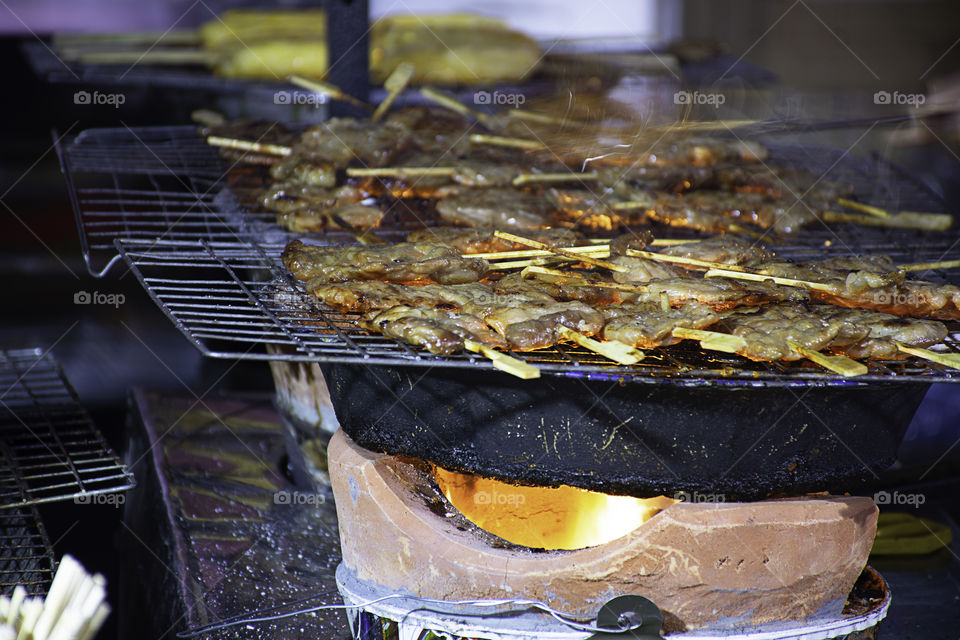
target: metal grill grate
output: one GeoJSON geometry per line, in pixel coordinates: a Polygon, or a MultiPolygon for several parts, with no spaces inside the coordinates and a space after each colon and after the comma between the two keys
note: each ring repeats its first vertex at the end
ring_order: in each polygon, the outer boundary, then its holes
{"type": "MultiPolygon", "coordinates": [[[[442,357],[434,356],[356,327],[354,315],[340,313],[323,306],[283,269],[278,259],[281,246],[240,246],[205,241],[185,242],[147,242],[130,240],[116,243],[123,257],[157,303],[192,343],[208,356],[224,358],[272,359],[414,366],[490,367],[484,359],[466,354],[442,357]],[[278,345],[281,353],[264,353],[262,344],[278,345]]],[[[632,381],[695,384],[709,378],[715,384],[794,385],[852,384],[807,363],[759,363],[737,356],[704,351],[683,342],[674,346],[650,351],[640,365],[620,366],[580,347],[564,346],[525,353],[522,357],[545,372],[563,375],[620,378],[632,381]]],[[[860,381],[960,381],[960,372],[922,361],[869,361],[870,373],[856,378],[860,381]]],[[[943,349],[960,353],[960,325],[954,325],[943,349]]]]}
{"type": "MultiPolygon", "coordinates": [[[[283,246],[296,235],[276,226],[273,214],[237,201],[263,181],[262,168],[232,168],[199,138],[194,127],[95,130],[82,133],[61,151],[90,265],[109,256],[121,255],[160,307],[202,352],[213,357],[421,366],[490,367],[486,361],[471,355],[437,357],[357,328],[352,317],[321,306],[282,267],[278,259],[283,246]],[[265,354],[263,344],[277,345],[281,349],[265,354]]],[[[757,384],[852,384],[810,364],[753,363],[741,357],[702,352],[698,347],[685,344],[650,351],[640,366],[617,366],[589,351],[565,346],[522,355],[548,373],[573,376],[606,376],[646,382],[757,384]]],[[[802,168],[852,183],[861,199],[895,210],[942,211],[942,204],[927,188],[881,158],[855,159],[835,150],[774,146],[772,162],[802,168]]],[[[808,229],[774,247],[784,258],[807,259],[828,255],[887,253],[899,262],[932,261],[956,256],[954,234],[839,226],[808,229]]],[[[959,381],[960,373],[934,364],[912,360],[869,363],[870,372],[857,381],[959,381]]],[[[395,213],[378,232],[392,238],[423,224],[395,213]]],[[[956,332],[941,347],[949,351],[960,351],[956,332]]],[[[340,242],[341,233],[314,234],[319,241],[340,242]]]]}
{"type": "Polygon", "coordinates": [[[29,595],[42,596],[47,593],[56,568],[54,553],[45,529],[34,506],[11,509],[0,510],[0,594],[9,596],[17,585],[23,585],[29,595]]]}
{"type": "Polygon", "coordinates": [[[133,477],[108,446],[82,407],[59,366],[50,355],[36,349],[0,351],[0,480],[0,513],[15,507],[77,498],[88,499],[92,496],[120,491],[135,486],[133,477]]]}

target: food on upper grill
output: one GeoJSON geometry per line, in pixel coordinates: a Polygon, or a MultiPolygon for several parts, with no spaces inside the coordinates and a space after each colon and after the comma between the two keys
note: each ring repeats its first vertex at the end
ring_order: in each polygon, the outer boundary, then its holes
{"type": "Polygon", "coordinates": [[[553,222],[551,215],[553,210],[549,203],[536,195],[512,188],[492,188],[490,189],[466,189],[457,194],[440,200],[437,206],[437,214],[446,222],[468,226],[516,229],[540,229],[551,226],[553,222]]]}
{"type": "Polygon", "coordinates": [[[362,166],[388,166],[394,157],[410,140],[410,130],[397,122],[375,122],[350,118],[333,118],[326,122],[308,128],[292,148],[289,160],[304,159],[313,162],[325,162],[337,167],[346,167],[355,159],[359,160],[362,166]]]}
{"type": "Polygon", "coordinates": [[[402,62],[412,63],[416,70],[411,80],[415,84],[481,85],[522,80],[536,68],[542,56],[540,49],[536,42],[527,36],[511,29],[501,20],[474,14],[455,13],[442,15],[395,15],[382,18],[375,22],[371,29],[371,48],[370,52],[371,80],[381,82],[402,62]]]}
{"type": "Polygon", "coordinates": [[[672,331],[679,327],[695,329],[705,329],[718,321],[722,316],[709,306],[694,301],[689,301],[678,307],[664,310],[657,303],[642,303],[611,305],[599,308],[606,320],[603,330],[603,337],[608,340],[616,340],[631,346],[641,348],[652,348],[671,345],[681,340],[673,336],[672,331]]]}
{"type": "Polygon", "coordinates": [[[307,245],[297,239],[287,245],[282,255],[284,266],[298,279],[303,281],[340,282],[377,279],[389,282],[410,283],[432,282],[451,284],[474,282],[485,276],[490,267],[484,260],[464,257],[452,247],[434,243],[402,243],[390,245],[358,246],[351,245],[329,246],[307,245]]]}
{"type": "Polygon", "coordinates": [[[709,262],[736,265],[745,265],[770,261],[773,257],[773,253],[760,243],[745,240],[736,236],[720,235],[697,241],[680,244],[663,248],[660,253],[671,256],[696,259],[709,262]]]}
{"type": "Polygon", "coordinates": [[[768,157],[768,151],[764,146],[756,142],[701,136],[666,136],[656,132],[645,135],[624,132],[622,136],[603,130],[595,132],[589,129],[571,134],[557,133],[546,140],[555,153],[565,162],[573,166],[584,166],[590,169],[613,165],[639,166],[646,165],[664,166],[685,165],[699,167],[725,163],[746,163],[761,162],[768,157]]]}
{"type": "Polygon", "coordinates": [[[247,43],[258,41],[268,38],[296,38],[311,37],[322,41],[326,36],[327,27],[326,12],[320,9],[280,10],[270,10],[230,9],[222,13],[215,19],[207,21],[196,32],[205,48],[214,49],[226,46],[243,46],[247,43]]]}
{"type": "Polygon", "coordinates": [[[494,348],[504,348],[508,345],[498,334],[491,330],[483,320],[475,316],[447,310],[400,305],[384,310],[380,310],[367,314],[360,322],[360,326],[379,332],[386,336],[424,348],[435,354],[450,354],[463,350],[465,340],[473,340],[494,348]]]}
{"type": "MultiPolygon", "coordinates": [[[[464,254],[499,252],[530,249],[527,245],[520,244],[494,236],[494,228],[474,227],[470,228],[452,227],[432,227],[410,233],[405,240],[409,242],[436,242],[450,245],[464,254]]],[[[525,231],[524,237],[556,247],[569,247],[577,244],[579,234],[567,229],[546,229],[525,231]]]]}
{"type": "Polygon", "coordinates": [[[379,207],[362,203],[368,199],[367,193],[353,186],[347,185],[330,189],[311,184],[291,183],[286,182],[273,185],[261,198],[265,207],[277,212],[277,223],[294,232],[305,232],[340,226],[339,221],[343,221],[351,227],[361,229],[377,226],[385,214],[379,207]]]}
{"type": "Polygon", "coordinates": [[[720,323],[727,331],[744,339],[745,347],[739,353],[751,359],[764,361],[804,359],[803,355],[791,348],[790,341],[813,351],[830,350],[859,358],[889,358],[898,357],[897,341],[911,346],[924,347],[937,343],[947,335],[946,327],[937,321],[904,318],[876,312],[842,309],[828,305],[777,304],[769,306],[754,314],[734,314],[720,323]]]}

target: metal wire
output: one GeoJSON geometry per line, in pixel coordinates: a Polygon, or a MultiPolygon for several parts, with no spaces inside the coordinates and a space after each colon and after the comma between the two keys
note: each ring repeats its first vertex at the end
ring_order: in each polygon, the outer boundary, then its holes
{"type": "Polygon", "coordinates": [[[134,478],[106,443],[82,407],[59,366],[49,354],[34,350],[0,351],[0,513],[17,507],[71,499],[92,500],[93,496],[125,490],[134,486],[134,478]]]}
{"type": "Polygon", "coordinates": [[[47,592],[56,569],[55,556],[48,536],[35,507],[21,507],[12,509],[0,510],[0,594],[9,596],[17,585],[22,585],[30,596],[44,596],[47,592]]]}
{"type": "MultiPolygon", "coordinates": [[[[282,247],[296,236],[275,224],[273,214],[258,207],[255,196],[267,176],[262,167],[231,167],[188,126],[84,131],[60,150],[74,202],[87,262],[95,273],[103,261],[120,255],[164,312],[194,345],[210,357],[422,366],[492,368],[487,360],[471,354],[437,357],[356,327],[355,317],[321,306],[278,262],[282,247]],[[278,353],[264,353],[262,344],[279,345],[278,353]]],[[[610,361],[580,347],[562,345],[521,356],[548,374],[684,384],[790,385],[855,384],[859,382],[960,381],[960,372],[920,360],[868,362],[869,373],[850,382],[809,363],[759,363],[682,344],[652,351],[638,366],[612,366],[610,361]]],[[[860,198],[892,210],[941,211],[942,203],[921,183],[878,157],[858,161],[835,150],[773,145],[770,163],[808,169],[829,179],[851,182],[860,198]]],[[[840,255],[891,255],[897,262],[925,262],[948,258],[956,235],[843,225],[813,226],[773,246],[781,257],[800,260],[840,255]]],[[[394,239],[433,220],[399,206],[393,208],[377,233],[394,239]]],[[[335,242],[347,239],[342,232],[314,233],[320,241],[335,242]]],[[[952,352],[960,351],[956,326],[942,348],[952,352]]]]}

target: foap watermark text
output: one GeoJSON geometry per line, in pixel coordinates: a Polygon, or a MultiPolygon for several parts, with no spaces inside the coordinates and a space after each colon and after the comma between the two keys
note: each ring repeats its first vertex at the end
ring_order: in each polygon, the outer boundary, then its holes
{"type": "Polygon", "coordinates": [[[898,91],[891,92],[882,90],[874,93],[873,99],[875,105],[907,105],[916,107],[922,105],[926,102],[926,96],[921,93],[905,93],[898,91]]]}
{"type": "Polygon", "coordinates": [[[726,498],[725,494],[717,493],[706,493],[681,491],[676,493],[672,497],[677,501],[697,504],[706,503],[722,503],[726,502],[726,498]]]}
{"type": "Polygon", "coordinates": [[[873,495],[874,500],[877,505],[902,506],[910,506],[914,508],[918,508],[926,502],[926,498],[924,494],[920,493],[904,493],[897,491],[890,492],[884,491],[879,491],[873,495]]]}
{"type": "Polygon", "coordinates": [[[126,498],[125,493],[103,493],[99,494],[83,493],[74,497],[74,504],[85,504],[106,505],[119,507],[125,504],[126,498]]]}
{"type": "Polygon", "coordinates": [[[121,293],[103,293],[96,291],[92,292],[82,291],[74,292],[73,302],[77,305],[108,305],[117,308],[125,303],[125,295],[121,293]]]}
{"type": "Polygon", "coordinates": [[[326,501],[326,496],[322,494],[316,493],[296,491],[279,491],[273,494],[273,502],[277,505],[323,505],[326,501]]]}
{"type": "Polygon", "coordinates": [[[289,91],[276,91],[273,96],[273,100],[274,104],[283,105],[308,105],[317,107],[328,102],[328,97],[324,94],[311,92],[289,91]]]}
{"type": "Polygon", "coordinates": [[[75,105],[106,105],[118,108],[126,102],[126,96],[122,93],[106,93],[98,91],[90,91],[81,90],[74,93],[73,100],[75,105]]]}
{"type": "Polygon", "coordinates": [[[488,92],[490,91],[481,90],[474,93],[473,100],[475,105],[508,105],[518,107],[526,102],[525,94],[520,93],[496,91],[488,92]]]}
{"type": "Polygon", "coordinates": [[[715,92],[685,91],[679,91],[674,94],[674,103],[678,105],[707,105],[717,107],[723,105],[726,101],[726,97],[723,93],[715,92]]]}

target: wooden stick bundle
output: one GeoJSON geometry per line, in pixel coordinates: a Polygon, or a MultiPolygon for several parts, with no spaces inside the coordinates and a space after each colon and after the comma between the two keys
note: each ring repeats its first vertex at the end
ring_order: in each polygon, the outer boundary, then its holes
{"type": "Polygon", "coordinates": [[[101,574],[89,575],[79,562],[69,555],[65,555],[61,561],[46,598],[26,597],[26,590],[18,584],[11,597],[0,597],[0,634],[5,630],[17,639],[48,640],[90,640],[97,632],[111,610],[106,601],[106,581],[101,574]]]}

